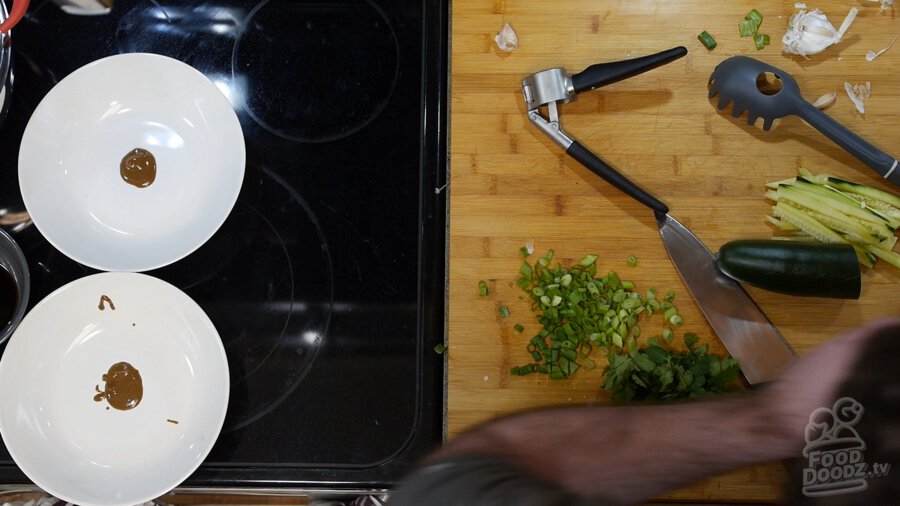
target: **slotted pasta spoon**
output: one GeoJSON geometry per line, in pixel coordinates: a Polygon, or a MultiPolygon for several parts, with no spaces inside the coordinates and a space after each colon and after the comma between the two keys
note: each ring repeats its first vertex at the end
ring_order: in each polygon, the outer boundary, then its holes
{"type": "Polygon", "coordinates": [[[732,116],[739,117],[746,111],[748,115],[748,124],[752,125],[760,118],[764,119],[763,130],[770,130],[775,119],[791,115],[798,116],[889,181],[900,186],[900,172],[897,160],[871,144],[804,99],[797,83],[789,74],[775,67],[755,59],[743,56],[733,56],[720,63],[711,74],[709,81],[709,98],[719,95],[717,109],[724,109],[733,102],[732,116]],[[780,89],[770,91],[762,88],[760,83],[765,81],[765,74],[773,74],[781,83],[780,89]]]}

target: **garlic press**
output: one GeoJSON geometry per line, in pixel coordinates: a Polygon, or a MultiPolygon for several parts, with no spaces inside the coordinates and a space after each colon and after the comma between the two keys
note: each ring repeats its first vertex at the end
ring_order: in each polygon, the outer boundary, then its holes
{"type": "Polygon", "coordinates": [[[620,190],[658,213],[668,214],[668,207],[654,196],[643,190],[567,134],[561,127],[558,105],[576,101],[578,93],[593,90],[634,76],[671,62],[685,55],[688,50],[681,46],[658,53],[628,60],[595,64],[571,76],[562,68],[551,68],[534,74],[522,80],[522,87],[530,121],[562,148],[566,153],[620,190]]]}

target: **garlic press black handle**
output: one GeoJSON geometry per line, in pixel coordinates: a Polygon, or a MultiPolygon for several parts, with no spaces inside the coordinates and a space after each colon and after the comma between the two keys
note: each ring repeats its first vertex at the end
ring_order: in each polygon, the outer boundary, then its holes
{"type": "Polygon", "coordinates": [[[623,80],[653,69],[671,62],[687,54],[687,49],[681,45],[674,48],[650,55],[626,60],[591,65],[581,72],[571,76],[575,93],[593,89],[623,80]]]}
{"type": "Polygon", "coordinates": [[[578,142],[574,140],[566,150],[567,154],[587,168],[629,196],[657,213],[667,214],[669,209],[667,205],[653,195],[636,184],[608,164],[578,142]]]}

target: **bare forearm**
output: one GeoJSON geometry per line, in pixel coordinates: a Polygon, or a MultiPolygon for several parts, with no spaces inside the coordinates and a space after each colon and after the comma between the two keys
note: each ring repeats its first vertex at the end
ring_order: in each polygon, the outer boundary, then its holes
{"type": "Polygon", "coordinates": [[[620,502],[633,503],[700,478],[750,464],[797,455],[804,441],[787,441],[783,431],[767,412],[763,394],[747,394],[718,399],[714,402],[695,402],[666,406],[635,406],[612,408],[564,408],[531,413],[496,422],[453,441],[444,448],[442,456],[468,453],[497,455],[507,458],[538,476],[580,495],[603,497],[620,502]]]}
{"type": "MultiPolygon", "coordinates": [[[[496,504],[489,501],[511,490],[552,494],[559,487],[579,496],[601,497],[621,503],[636,503],[697,479],[755,463],[800,456],[810,415],[819,408],[832,406],[838,395],[853,396],[879,389],[878,378],[894,378],[895,384],[900,384],[892,359],[900,354],[900,318],[878,320],[828,342],[792,366],[777,381],[760,390],[697,402],[678,404],[584,408],[564,408],[527,413],[492,422],[455,439],[431,457],[413,480],[418,487],[397,504],[421,504],[437,484],[443,484],[448,498],[453,498],[449,492],[466,489],[470,492],[465,502],[427,502],[431,504],[496,504]],[[841,388],[854,371],[870,367],[875,361],[879,364],[866,381],[855,379],[851,391],[841,388]],[[456,460],[456,474],[444,482],[441,465],[456,460]],[[482,481],[473,484],[461,478],[470,465],[482,466],[473,473],[482,481]],[[475,498],[484,497],[488,494],[488,502],[473,502],[475,498]],[[478,455],[497,457],[482,460],[478,455]]],[[[872,406],[895,406],[895,397],[884,400],[876,396],[871,399],[872,406]]],[[[561,492],[562,504],[573,496],[561,492]]]]}

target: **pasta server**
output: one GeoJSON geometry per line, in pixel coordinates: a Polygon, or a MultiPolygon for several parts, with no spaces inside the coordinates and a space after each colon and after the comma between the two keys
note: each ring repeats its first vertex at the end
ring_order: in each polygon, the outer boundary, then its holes
{"type": "Polygon", "coordinates": [[[721,62],[712,73],[709,80],[709,99],[719,95],[717,106],[720,110],[733,103],[732,116],[736,118],[747,112],[749,125],[753,125],[759,118],[763,119],[763,130],[770,130],[775,119],[791,115],[798,116],[890,182],[900,186],[900,170],[897,170],[898,160],[877,148],[802,98],[798,84],[789,74],[773,66],[747,56],[733,56],[721,62]],[[773,74],[781,83],[780,89],[767,90],[764,86],[766,73],[773,74]]]}
{"type": "Polygon", "coordinates": [[[710,324],[729,352],[740,363],[745,379],[752,384],[774,380],[797,357],[776,328],[738,282],[722,273],[717,267],[715,257],[693,233],[669,215],[667,205],[632,182],[563,131],[560,124],[558,105],[576,100],[578,93],[626,79],[678,59],[688,52],[683,46],[658,53],[629,60],[592,65],[580,73],[569,75],[563,68],[553,68],[533,74],[521,81],[530,121],[581,164],[654,212],[661,239],[673,264],[710,324]]]}

